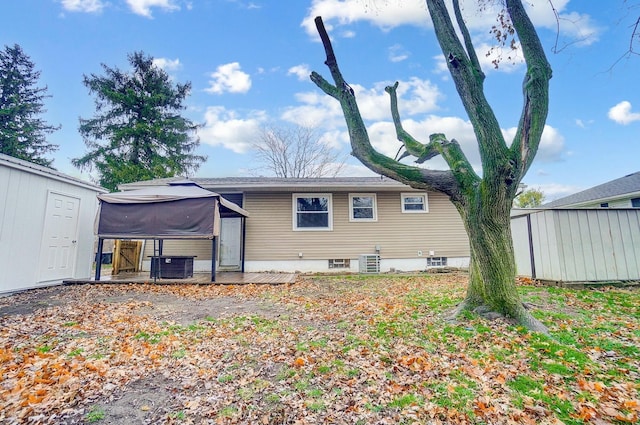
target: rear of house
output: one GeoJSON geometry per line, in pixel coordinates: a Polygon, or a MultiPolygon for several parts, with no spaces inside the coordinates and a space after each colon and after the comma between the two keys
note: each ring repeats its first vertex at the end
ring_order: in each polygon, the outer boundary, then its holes
{"type": "MultiPolygon", "coordinates": [[[[442,266],[468,267],[470,254],[468,240],[463,224],[455,208],[446,196],[436,192],[418,191],[392,180],[375,178],[331,178],[309,179],[245,178],[192,179],[202,187],[218,193],[250,212],[244,229],[240,218],[222,217],[217,262],[219,270],[324,272],[331,271],[371,272],[396,270],[413,271],[442,266]]],[[[196,255],[195,271],[207,271],[211,269],[212,243],[205,241],[167,241],[163,243],[165,255],[196,255]]],[[[168,184],[166,179],[123,185],[122,189],[135,189],[150,185],[168,184]]],[[[143,258],[148,259],[153,253],[153,241],[147,241],[143,258]]],[[[145,260],[144,268],[150,268],[145,260]]]]}

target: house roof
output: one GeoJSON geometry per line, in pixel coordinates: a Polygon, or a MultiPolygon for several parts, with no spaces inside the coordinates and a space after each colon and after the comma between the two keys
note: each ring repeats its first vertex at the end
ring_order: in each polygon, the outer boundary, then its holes
{"type": "MultiPolygon", "coordinates": [[[[380,191],[391,190],[395,191],[402,190],[414,190],[408,186],[392,179],[381,177],[345,177],[323,178],[288,178],[266,177],[225,177],[221,178],[194,178],[190,179],[202,187],[211,190],[230,192],[257,191],[271,191],[275,189],[290,191],[320,191],[324,190],[336,191],[371,190],[380,191]]],[[[148,186],[166,185],[178,180],[182,181],[183,177],[149,180],[125,184],[118,186],[122,190],[138,189],[148,186]]]]}
{"type": "Polygon", "coordinates": [[[627,196],[632,196],[636,194],[640,195],[640,172],[636,172],[625,176],[602,184],[591,188],[556,200],[543,205],[546,208],[553,208],[571,206],[576,206],[587,203],[596,203],[600,201],[606,201],[627,196]]]}
{"type": "Polygon", "coordinates": [[[27,161],[23,160],[4,154],[0,154],[0,164],[8,167],[43,176],[86,188],[102,193],[108,192],[106,189],[88,182],[62,173],[54,169],[43,166],[27,161]]]}

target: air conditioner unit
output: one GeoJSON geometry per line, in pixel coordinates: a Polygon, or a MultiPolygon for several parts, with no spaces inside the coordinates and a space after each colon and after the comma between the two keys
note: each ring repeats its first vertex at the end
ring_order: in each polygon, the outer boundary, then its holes
{"type": "Polygon", "coordinates": [[[380,273],[380,256],[376,254],[363,254],[359,256],[359,273],[380,273]]]}

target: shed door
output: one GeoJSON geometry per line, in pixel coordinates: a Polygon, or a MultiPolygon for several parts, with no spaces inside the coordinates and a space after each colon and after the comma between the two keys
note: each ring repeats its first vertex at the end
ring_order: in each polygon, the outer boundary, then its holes
{"type": "Polygon", "coordinates": [[[240,270],[241,266],[241,218],[231,217],[229,218],[221,218],[220,237],[220,243],[219,266],[221,269],[228,270],[240,270]]]}
{"type": "Polygon", "coordinates": [[[40,281],[56,280],[73,277],[74,273],[76,254],[79,210],[80,200],[81,199],[49,191],[47,201],[40,257],[40,281]]]}

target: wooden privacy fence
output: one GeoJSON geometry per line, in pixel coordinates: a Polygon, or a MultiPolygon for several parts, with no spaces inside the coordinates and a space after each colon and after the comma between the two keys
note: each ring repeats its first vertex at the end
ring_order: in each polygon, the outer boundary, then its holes
{"type": "Polygon", "coordinates": [[[142,248],[142,241],[119,240],[115,240],[113,254],[113,262],[112,275],[118,274],[121,272],[136,272],[140,271],[139,265],[142,248]]]}

